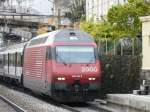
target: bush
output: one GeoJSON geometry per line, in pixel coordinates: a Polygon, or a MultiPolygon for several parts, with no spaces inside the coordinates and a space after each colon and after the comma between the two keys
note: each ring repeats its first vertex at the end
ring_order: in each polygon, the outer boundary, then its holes
{"type": "Polygon", "coordinates": [[[104,55],[106,56],[101,56],[100,58],[102,65],[102,72],[103,70],[102,77],[102,94],[104,95],[108,93],[131,93],[133,89],[135,89],[139,88],[140,80],[139,81],[140,77],[141,59],[141,57],[139,56],[108,56],[104,55]]]}

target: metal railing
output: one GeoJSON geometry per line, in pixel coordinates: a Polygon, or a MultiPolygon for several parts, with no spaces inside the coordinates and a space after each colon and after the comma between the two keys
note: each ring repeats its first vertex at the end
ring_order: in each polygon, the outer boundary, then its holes
{"type": "Polygon", "coordinates": [[[125,38],[117,40],[113,40],[105,38],[103,39],[99,39],[101,40],[97,41],[98,49],[99,54],[102,55],[132,55],[141,54],[142,50],[142,41],[138,38],[125,38]]]}

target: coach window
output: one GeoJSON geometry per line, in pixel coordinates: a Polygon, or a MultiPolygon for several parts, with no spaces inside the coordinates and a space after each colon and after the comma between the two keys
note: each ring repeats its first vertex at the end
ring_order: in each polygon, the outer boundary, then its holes
{"type": "Polygon", "coordinates": [[[11,63],[11,54],[8,54],[8,64],[10,67],[11,63]]]}
{"type": "Polygon", "coordinates": [[[21,53],[20,54],[20,67],[24,66],[23,65],[23,60],[22,62],[23,57],[21,53]]]}
{"type": "Polygon", "coordinates": [[[5,64],[5,55],[3,53],[3,67],[5,64]]]}
{"type": "Polygon", "coordinates": [[[12,65],[13,55],[11,54],[9,54],[9,66],[12,66],[13,64],[12,65]]]}
{"type": "Polygon", "coordinates": [[[19,54],[17,52],[17,67],[19,67],[19,54]]]}
{"type": "Polygon", "coordinates": [[[17,53],[17,67],[21,67],[21,53],[17,53]]]}
{"type": "Polygon", "coordinates": [[[11,54],[11,64],[13,67],[13,54],[11,54]]]}
{"type": "Polygon", "coordinates": [[[21,53],[19,53],[20,58],[19,63],[20,68],[22,64],[21,62],[23,61],[21,61],[22,57],[21,58],[21,53]]]}
{"type": "Polygon", "coordinates": [[[2,67],[3,63],[2,64],[3,60],[3,55],[0,55],[0,67],[2,67]]]}
{"type": "Polygon", "coordinates": [[[10,66],[15,66],[15,54],[11,54],[8,56],[10,56],[9,60],[10,66]]]}
{"type": "Polygon", "coordinates": [[[13,66],[15,66],[15,52],[13,55],[13,66]]]}
{"type": "Polygon", "coordinates": [[[7,62],[6,61],[6,55],[4,53],[4,63],[5,61],[4,66],[5,66],[7,62]]]}
{"type": "Polygon", "coordinates": [[[16,65],[17,63],[17,53],[15,53],[14,56],[14,66],[18,66],[16,65]]]}
{"type": "Polygon", "coordinates": [[[17,67],[19,67],[19,53],[17,53],[17,67]]]}
{"type": "Polygon", "coordinates": [[[9,54],[9,66],[12,66],[13,65],[12,61],[13,63],[13,55],[11,54],[9,54]]]}
{"type": "Polygon", "coordinates": [[[8,54],[5,54],[5,66],[8,66],[8,54]]]}

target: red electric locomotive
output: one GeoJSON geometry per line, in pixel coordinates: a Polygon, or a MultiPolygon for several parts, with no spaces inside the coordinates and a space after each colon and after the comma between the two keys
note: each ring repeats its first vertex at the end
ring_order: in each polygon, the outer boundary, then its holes
{"type": "Polygon", "coordinates": [[[100,63],[98,57],[97,48],[96,44],[93,39],[89,35],[84,32],[78,30],[72,29],[63,29],[59,30],[38,36],[30,40],[26,45],[23,52],[23,72],[21,76],[23,85],[31,90],[40,94],[45,94],[58,101],[67,102],[82,102],[91,101],[95,99],[99,95],[101,74],[100,63]]]}

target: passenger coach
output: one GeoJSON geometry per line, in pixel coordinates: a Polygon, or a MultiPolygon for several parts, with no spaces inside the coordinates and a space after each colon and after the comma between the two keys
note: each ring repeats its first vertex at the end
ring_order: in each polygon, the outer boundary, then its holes
{"type": "Polygon", "coordinates": [[[87,34],[78,30],[70,29],[63,29],[38,36],[30,40],[26,45],[24,43],[24,48],[17,49],[12,52],[12,50],[4,50],[0,55],[0,59],[2,60],[1,65],[2,72],[1,76],[9,77],[17,80],[22,83],[24,87],[28,88],[31,90],[40,94],[44,94],[50,96],[54,99],[58,101],[69,102],[82,102],[91,101],[95,99],[99,95],[101,75],[99,59],[98,58],[97,47],[93,39],[87,34]],[[20,59],[21,63],[17,65],[20,59]],[[21,57],[19,58],[19,53],[21,57]],[[11,58],[11,54],[13,54],[11,58]]]}

